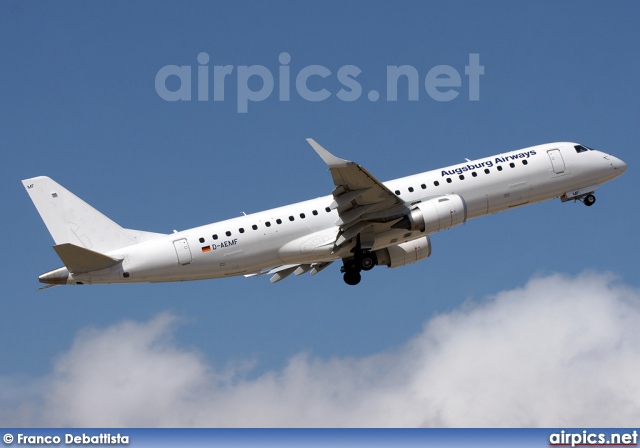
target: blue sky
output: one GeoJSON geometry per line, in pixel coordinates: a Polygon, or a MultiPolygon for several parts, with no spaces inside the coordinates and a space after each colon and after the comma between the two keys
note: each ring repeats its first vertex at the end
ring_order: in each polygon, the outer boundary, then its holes
{"type": "Polygon", "coordinates": [[[301,352],[317,360],[358,359],[403,348],[436,316],[464,309],[465,302],[524,287],[531,278],[562,273],[578,282],[580,273],[638,289],[638,135],[640,8],[636,2],[597,3],[573,2],[319,2],[283,3],[261,2],[110,3],[6,1],[0,5],[0,85],[3,110],[0,132],[4,159],[0,167],[5,209],[2,229],[7,236],[3,260],[0,384],[21,384],[33,391],[83,339],[87,327],[101,332],[130,320],[150,327],[158,316],[173,315],[166,336],[177,349],[196,353],[212,367],[252,365],[241,375],[247,381],[284,369],[301,352]],[[61,265],[52,247],[53,242],[19,180],[46,174],[125,227],[166,233],[331,193],[333,186],[326,167],[304,140],[311,136],[338,156],[359,162],[382,181],[501,152],[553,141],[575,141],[617,155],[630,166],[626,175],[599,189],[595,207],[552,201],[478,219],[432,237],[433,257],[400,269],[375,268],[356,289],[345,285],[335,265],[318,275],[291,278],[272,286],[267,279],[237,278],[176,284],[58,287],[38,293],[37,275],[61,265]],[[155,89],[155,75],[166,65],[195,66],[200,52],[210,55],[209,65],[264,66],[277,76],[281,52],[290,53],[292,79],[305,65],[325,65],[333,75],[310,85],[333,92],[325,102],[305,101],[292,89],[290,102],[279,101],[277,91],[264,101],[250,103],[248,113],[237,113],[237,70],[232,73],[224,101],[163,101],[155,89]],[[405,65],[416,67],[422,81],[432,66],[449,65],[463,75],[458,98],[445,103],[431,99],[421,83],[419,101],[408,102],[401,86],[398,101],[369,101],[366,94],[372,88],[384,93],[386,66],[405,65]],[[335,73],[344,65],[358,66],[364,94],[353,103],[338,100],[335,73]],[[469,101],[465,65],[476,52],[485,71],[480,80],[480,101],[469,101]]]}

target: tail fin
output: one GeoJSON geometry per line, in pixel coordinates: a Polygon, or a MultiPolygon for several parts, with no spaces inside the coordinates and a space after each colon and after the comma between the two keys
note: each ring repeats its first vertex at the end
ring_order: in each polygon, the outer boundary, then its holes
{"type": "Polygon", "coordinates": [[[95,252],[104,253],[161,236],[162,234],[138,231],[123,228],[116,223],[48,177],[42,176],[21,181],[22,182],[45,224],[57,245],[68,243],[89,249],[95,252]]]}

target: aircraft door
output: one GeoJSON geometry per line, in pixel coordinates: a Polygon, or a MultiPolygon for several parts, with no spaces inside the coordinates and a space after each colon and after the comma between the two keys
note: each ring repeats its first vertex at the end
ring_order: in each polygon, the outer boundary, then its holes
{"type": "Polygon", "coordinates": [[[188,243],[186,239],[181,239],[173,242],[176,251],[178,262],[182,265],[186,265],[192,262],[192,255],[188,243]]]}
{"type": "Polygon", "coordinates": [[[547,151],[553,168],[554,173],[559,174],[565,172],[566,168],[563,158],[559,149],[555,149],[547,151]]]}

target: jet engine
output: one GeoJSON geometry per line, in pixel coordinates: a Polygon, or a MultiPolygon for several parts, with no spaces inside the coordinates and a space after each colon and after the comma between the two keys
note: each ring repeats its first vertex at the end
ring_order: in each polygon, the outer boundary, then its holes
{"type": "Polygon", "coordinates": [[[431,255],[431,246],[429,236],[424,236],[417,239],[374,251],[378,265],[385,265],[391,268],[399,267],[419,261],[431,255]]]}
{"type": "Polygon", "coordinates": [[[418,230],[429,234],[456,226],[465,222],[467,217],[467,210],[465,201],[460,195],[452,194],[438,197],[415,204],[414,208],[399,221],[391,227],[396,228],[410,230],[418,230]]]}

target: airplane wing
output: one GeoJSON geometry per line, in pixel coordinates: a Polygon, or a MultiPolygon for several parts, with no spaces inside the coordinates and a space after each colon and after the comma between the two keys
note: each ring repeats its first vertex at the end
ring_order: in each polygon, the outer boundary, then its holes
{"type": "MultiPolygon", "coordinates": [[[[339,218],[335,224],[341,228],[336,240],[334,252],[346,243],[363,232],[374,223],[388,223],[400,219],[410,211],[403,201],[372,175],[363,167],[353,162],[336,157],[312,139],[308,138],[308,142],[329,167],[335,187],[333,194],[334,200],[330,207],[338,211],[339,218]]],[[[361,241],[362,247],[367,249],[367,241],[361,241]]]]}
{"type": "MultiPolygon", "coordinates": [[[[328,166],[332,176],[335,187],[333,194],[334,199],[330,208],[338,211],[338,218],[335,224],[339,227],[339,231],[334,242],[327,242],[334,245],[332,253],[345,249],[354,238],[360,238],[360,247],[364,249],[370,249],[373,245],[376,233],[388,230],[392,225],[410,212],[406,204],[395,194],[363,167],[353,162],[336,157],[310,137],[308,142],[328,166]]],[[[332,261],[303,264],[287,264],[244,275],[248,277],[271,275],[271,283],[279,282],[292,274],[297,276],[309,272],[313,275],[326,268],[332,261]]]]}

